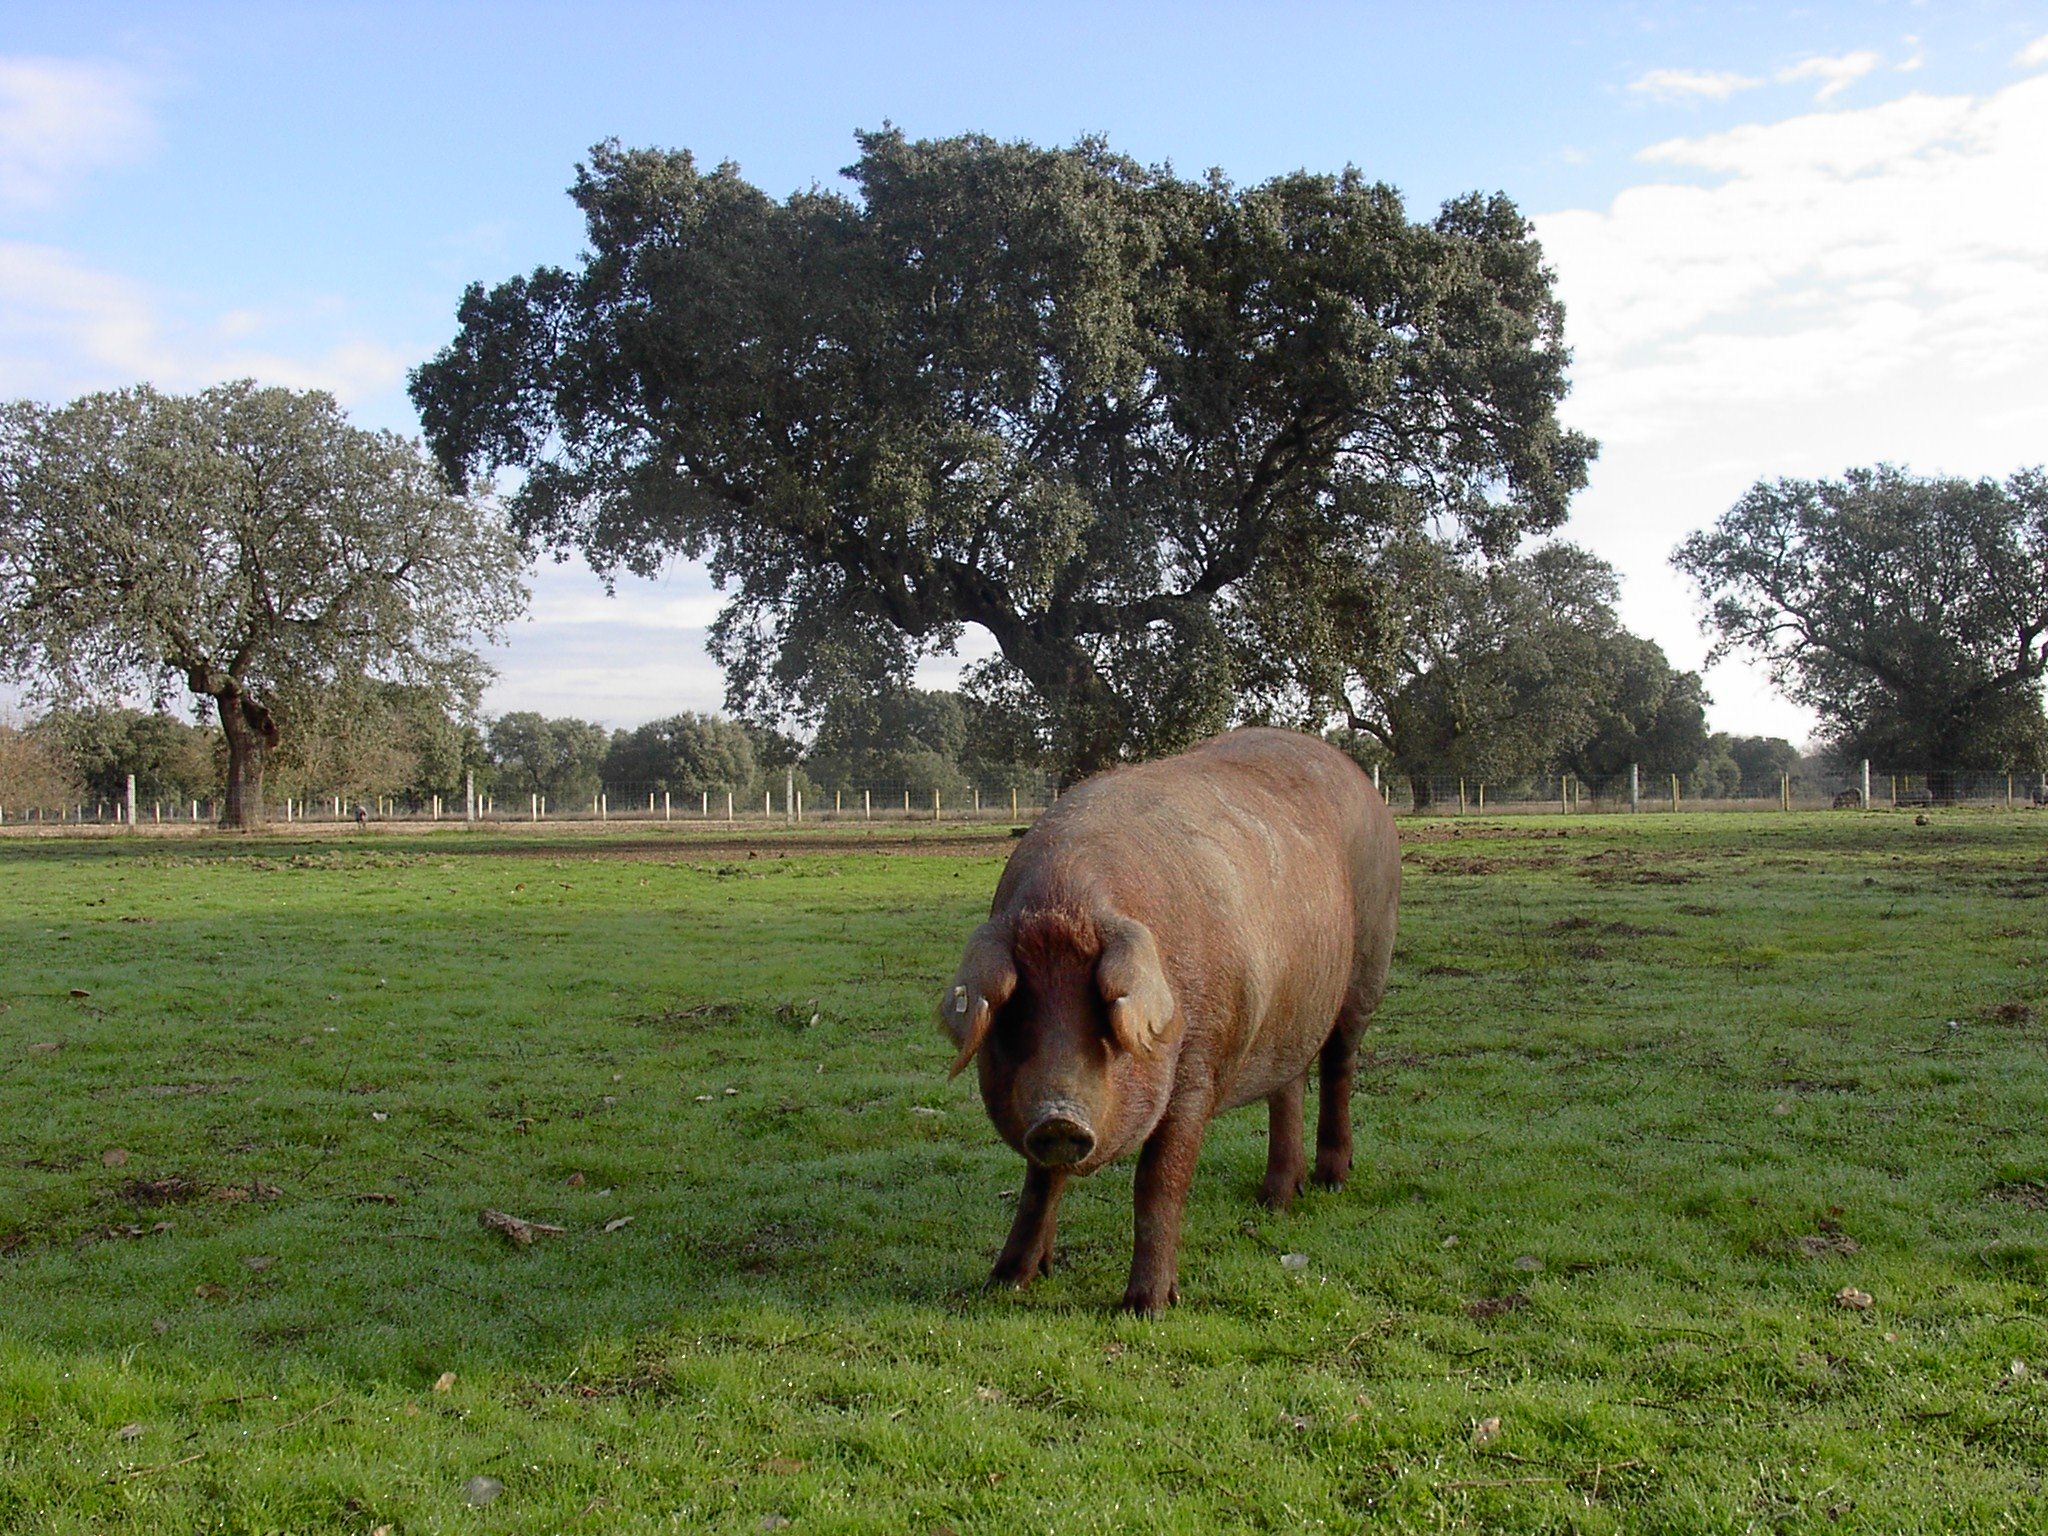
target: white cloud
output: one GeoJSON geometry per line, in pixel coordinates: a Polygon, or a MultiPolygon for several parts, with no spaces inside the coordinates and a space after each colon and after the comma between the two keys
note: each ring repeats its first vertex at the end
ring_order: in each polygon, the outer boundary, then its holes
{"type": "Polygon", "coordinates": [[[1816,78],[1823,82],[1815,97],[1816,101],[1825,102],[1877,68],[1881,60],[1877,53],[1865,50],[1834,57],[1820,56],[1811,57],[1778,72],[1775,78],[1781,83],[1789,83],[1803,79],[1816,78]]]}
{"type": "Polygon", "coordinates": [[[491,714],[525,708],[549,715],[593,719],[618,729],[682,711],[720,712],[725,680],[704,648],[706,627],[721,601],[700,570],[682,565],[670,579],[654,582],[622,577],[615,596],[606,596],[598,579],[582,566],[545,563],[532,576],[534,596],[528,619],[512,627],[503,643],[484,653],[502,675],[485,696],[485,707],[491,714]]]}
{"type": "MultiPolygon", "coordinates": [[[[1759,477],[1830,474],[1883,459],[1926,471],[2000,475],[2048,456],[2048,251],[2048,210],[2026,190],[2048,184],[2048,76],[2035,76],[1988,97],[1910,96],[1872,108],[1803,116],[1654,145],[1640,155],[1646,165],[1709,176],[1709,185],[1654,182],[1624,191],[1605,211],[1573,210],[1536,221],[1568,308],[1576,387],[1566,415],[1604,441],[1604,455],[1574,516],[1573,534],[1615,560],[1629,576],[1624,613],[1689,667],[1705,650],[1692,621],[1691,594],[1665,563],[1677,539],[1714,519],[1759,477]]],[[[1734,729],[1789,715],[1752,674],[1724,667],[1710,680],[1734,729]]]]}
{"type": "Polygon", "coordinates": [[[1631,93],[1647,95],[1660,100],[1680,100],[1696,98],[1723,100],[1737,92],[1763,84],[1760,80],[1729,72],[1693,71],[1677,69],[1654,69],[1630,82],[1627,88],[1631,93]]]}
{"type": "Polygon", "coordinates": [[[2027,67],[2037,67],[2048,63],[2048,33],[2027,44],[2014,58],[2013,63],[2027,67]]]}
{"type": "Polygon", "coordinates": [[[147,108],[147,82],[125,66],[103,61],[0,56],[0,208],[44,205],[60,199],[84,174],[107,166],[128,163],[147,150],[154,140],[154,126],[147,108]]]}
{"type": "Polygon", "coordinates": [[[134,279],[87,266],[58,247],[0,240],[0,398],[66,399],[88,391],[147,381],[167,389],[193,389],[240,376],[295,388],[323,388],[350,405],[397,389],[413,357],[400,349],[348,332],[346,318],[314,305],[307,314],[236,310],[193,321],[175,319],[178,304],[134,279]]]}

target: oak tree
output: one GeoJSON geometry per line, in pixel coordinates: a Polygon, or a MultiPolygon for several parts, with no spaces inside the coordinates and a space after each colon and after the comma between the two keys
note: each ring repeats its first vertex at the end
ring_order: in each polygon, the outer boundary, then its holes
{"type": "Polygon", "coordinates": [[[776,201],[727,164],[705,172],[688,153],[600,145],[573,184],[590,242],[581,263],[466,291],[455,340],[411,379],[427,437],[451,476],[511,467],[524,478],[509,505],[523,535],[611,572],[654,573],[677,554],[702,559],[731,597],[712,633],[735,712],[814,725],[827,699],[909,683],[912,667],[978,625],[1001,653],[978,686],[1028,704],[1051,754],[1073,771],[1180,743],[1235,714],[1247,672],[1287,660],[1303,714],[1332,707],[1309,646],[1340,628],[1351,562],[1432,521],[1495,554],[1561,521],[1594,449],[1554,416],[1567,384],[1562,312],[1528,223],[1505,197],[1465,196],[1414,222],[1394,190],[1355,173],[1287,175],[1249,188],[1138,165],[1093,139],[1059,150],[974,136],[920,142],[888,130],[860,135],[849,196],[816,187],[776,201]]]}
{"type": "Polygon", "coordinates": [[[2048,480],[2038,468],[2005,479],[1919,478],[1898,467],[1849,470],[1840,481],[1783,479],[1755,484],[1716,524],[1681,543],[1672,562],[1694,580],[1707,611],[1702,625],[1715,635],[1714,658],[1742,652],[1762,660],[1779,690],[1819,715],[1826,740],[1837,757],[1917,770],[2036,767],[2048,760],[2048,720],[2043,716],[2042,679],[2048,672],[2048,480]]]}
{"type": "Polygon", "coordinates": [[[112,701],[143,692],[162,700],[179,684],[211,703],[228,745],[223,824],[244,829],[262,825],[264,752],[279,741],[281,700],[289,690],[362,675],[415,684],[473,703],[485,672],[470,640],[496,634],[524,605],[517,547],[486,502],[455,494],[414,442],[352,427],[332,397],[240,382],[181,397],[144,386],[87,396],[61,408],[23,401],[0,408],[0,666],[51,699],[112,701]]]}

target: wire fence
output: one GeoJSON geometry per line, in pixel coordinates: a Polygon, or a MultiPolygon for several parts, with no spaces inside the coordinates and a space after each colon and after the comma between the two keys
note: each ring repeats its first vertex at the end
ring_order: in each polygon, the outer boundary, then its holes
{"type": "MultiPolygon", "coordinates": [[[[830,824],[1027,823],[1058,797],[1050,787],[1024,790],[1012,784],[942,788],[899,784],[823,790],[789,775],[782,783],[747,789],[677,790],[643,784],[604,784],[563,797],[501,787],[442,795],[284,797],[266,802],[267,820],[283,824],[365,825],[372,823],[597,824],[752,827],[830,824]]],[[[1511,778],[1377,772],[1374,779],[1397,816],[1444,816],[1849,809],[1904,810],[1955,807],[2030,809],[2048,805],[2048,773],[1995,770],[1897,770],[1861,765],[1838,769],[1811,768],[1703,786],[1678,775],[1631,772],[1601,777],[1565,774],[1511,778]]],[[[140,794],[130,798],[0,804],[0,825],[205,826],[219,821],[223,805],[217,797],[168,799],[140,794]]]]}

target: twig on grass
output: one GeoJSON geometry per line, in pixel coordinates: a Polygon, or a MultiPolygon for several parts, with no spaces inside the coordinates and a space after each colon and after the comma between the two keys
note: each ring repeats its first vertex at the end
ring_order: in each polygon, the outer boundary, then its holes
{"type": "Polygon", "coordinates": [[[1606,1474],[1637,1468],[1643,1465],[1638,1458],[1614,1463],[1597,1462],[1591,1466],[1560,1473],[1499,1479],[1460,1479],[1437,1485],[1441,1489],[1475,1489],[1548,1484],[1552,1483],[1566,1485],[1591,1477],[1593,1485],[1593,1496],[1597,1498],[1599,1487],[1606,1474]]]}
{"type": "Polygon", "coordinates": [[[291,1419],[258,1431],[258,1433],[275,1433],[297,1426],[342,1401],[344,1394],[339,1394],[291,1419]]]}
{"type": "Polygon", "coordinates": [[[182,1466],[201,1459],[210,1453],[206,1449],[181,1458],[147,1467],[132,1469],[114,1476],[109,1480],[117,1483],[149,1476],[159,1472],[182,1466]]]}

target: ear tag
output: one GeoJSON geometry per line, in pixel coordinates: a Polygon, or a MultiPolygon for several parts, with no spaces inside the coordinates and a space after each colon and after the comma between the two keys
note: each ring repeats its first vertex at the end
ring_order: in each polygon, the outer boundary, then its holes
{"type": "Polygon", "coordinates": [[[965,1015],[969,1010],[966,987],[962,985],[957,985],[954,990],[954,1010],[957,1015],[965,1015]]]}

